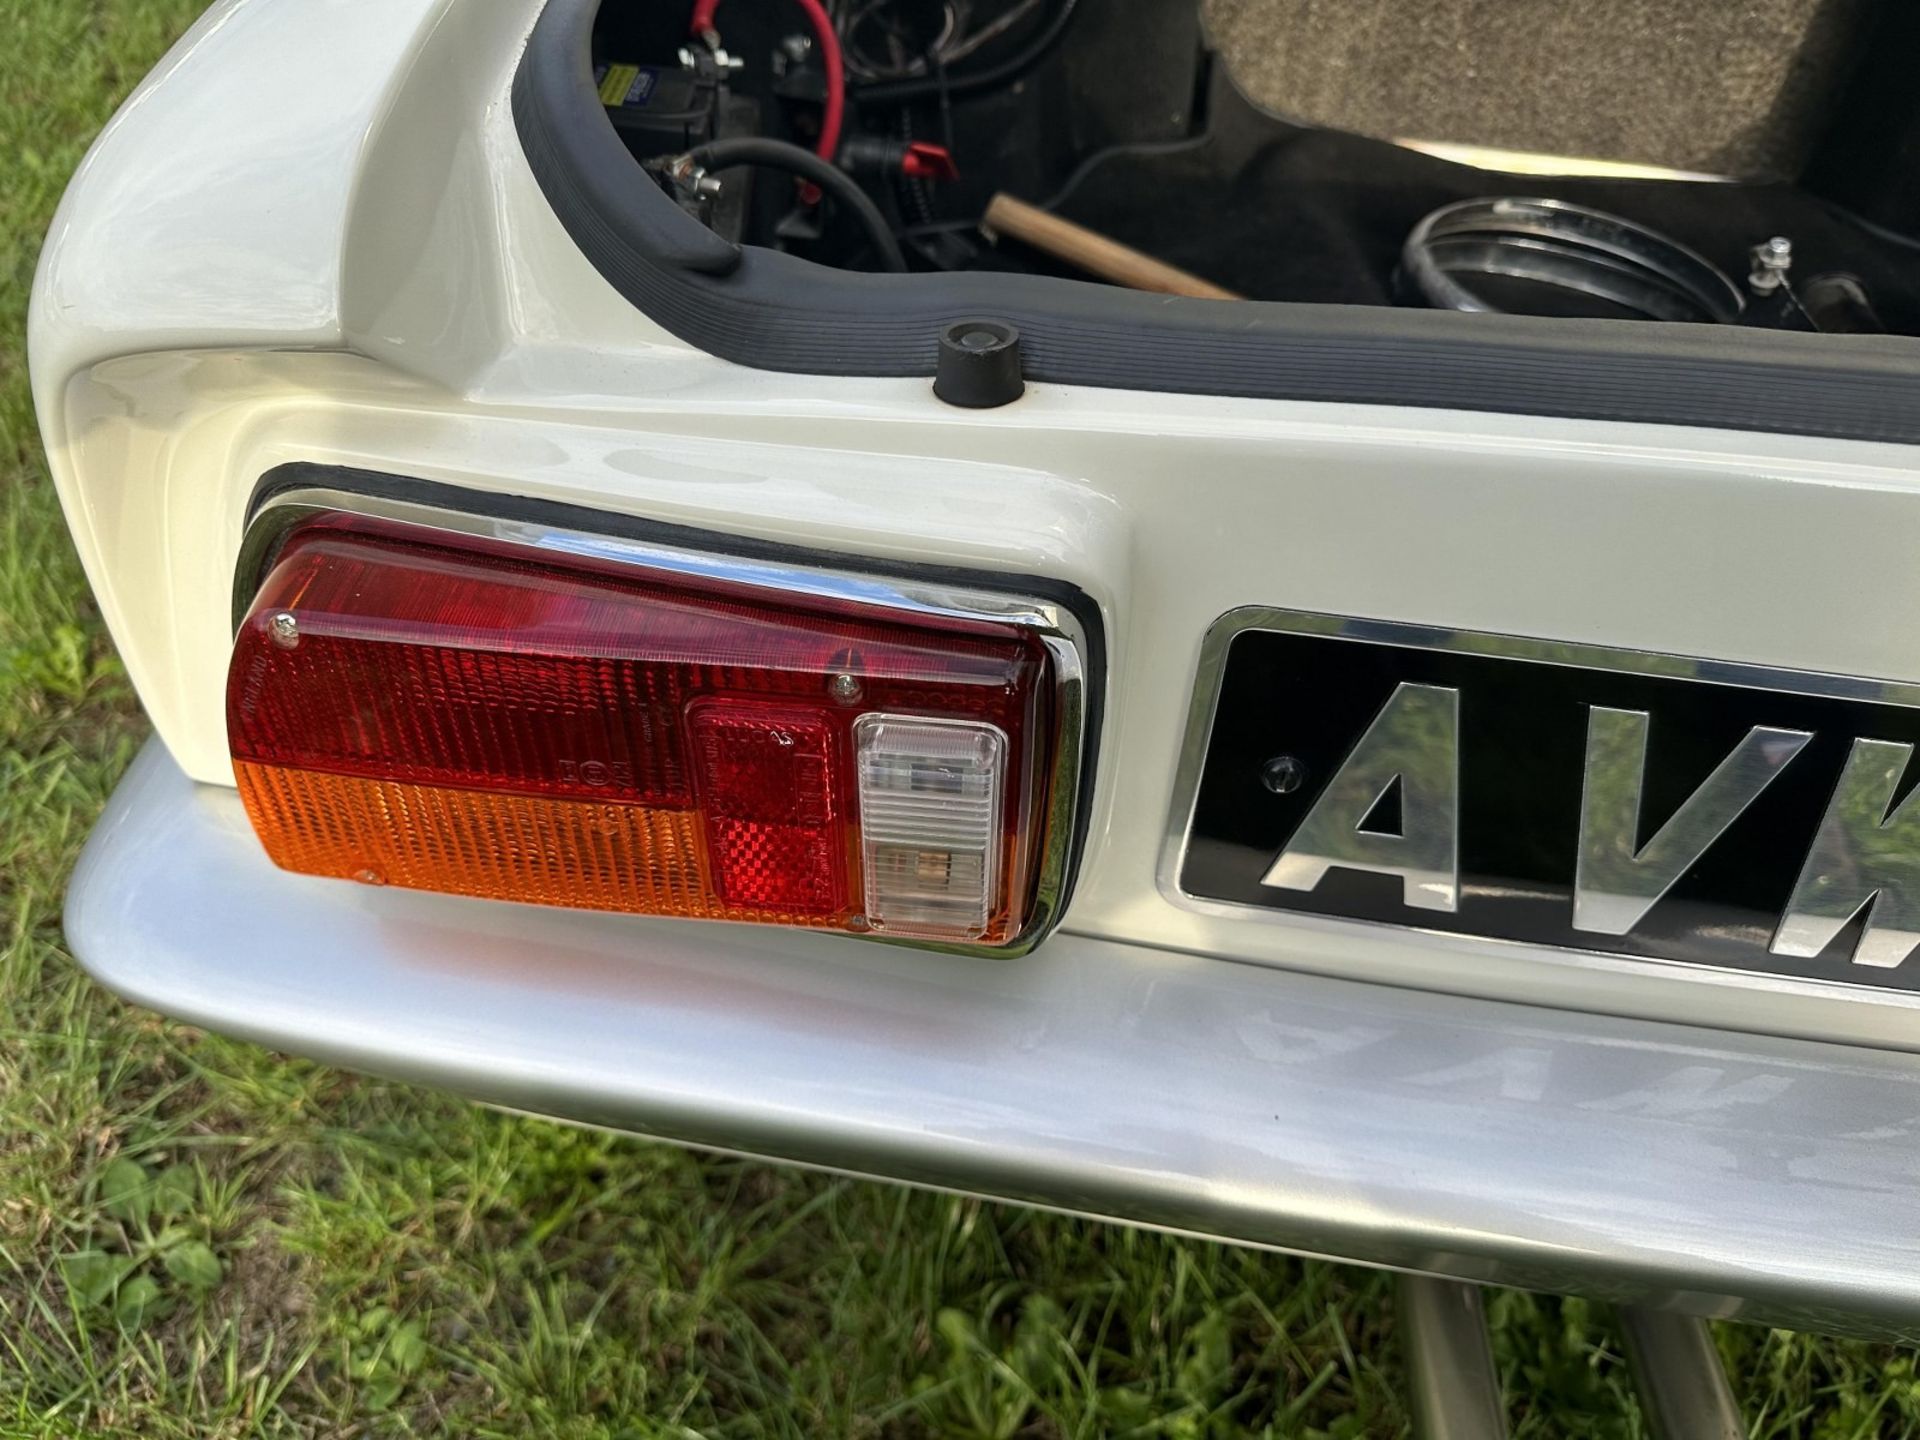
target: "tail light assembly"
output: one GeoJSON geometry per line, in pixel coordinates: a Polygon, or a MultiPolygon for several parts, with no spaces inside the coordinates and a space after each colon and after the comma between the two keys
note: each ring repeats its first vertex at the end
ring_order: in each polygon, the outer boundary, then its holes
{"type": "Polygon", "coordinates": [[[363,497],[304,494],[276,501],[254,521],[242,562],[226,714],[235,775],[248,816],[272,860],[287,870],[383,885],[591,909],[803,927],[1010,953],[1032,947],[1064,902],[1086,719],[1083,636],[1069,611],[1030,597],[710,556],[540,523],[363,497]]]}

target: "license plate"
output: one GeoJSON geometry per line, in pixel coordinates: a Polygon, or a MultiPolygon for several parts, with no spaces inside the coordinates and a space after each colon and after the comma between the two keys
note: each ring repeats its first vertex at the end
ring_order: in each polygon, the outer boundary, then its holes
{"type": "Polygon", "coordinates": [[[1268,610],[1233,612],[1208,635],[1179,787],[1170,868],[1183,895],[1218,905],[1341,917],[1490,938],[1900,989],[1920,989],[1920,823],[1909,767],[1920,733],[1920,686],[1268,610]]]}

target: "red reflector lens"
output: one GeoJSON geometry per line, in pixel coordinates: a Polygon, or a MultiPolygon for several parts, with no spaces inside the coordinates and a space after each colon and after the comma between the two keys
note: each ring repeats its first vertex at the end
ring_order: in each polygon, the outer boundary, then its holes
{"type": "Polygon", "coordinates": [[[844,906],[846,841],[834,795],[836,729],[828,712],[708,698],[689,706],[688,723],[696,758],[697,796],[704,820],[714,888],[729,903],[760,908],[836,915],[844,906]]]}
{"type": "MultiPolygon", "coordinates": [[[[290,531],[239,632],[227,689],[230,742],[247,811],[273,858],[288,869],[467,894],[642,912],[886,931],[888,907],[866,905],[855,725],[865,715],[945,720],[1005,738],[976,749],[1002,767],[966,777],[972,817],[995,817],[990,864],[965,826],[967,853],[948,863],[941,807],[962,803],[942,755],[895,758],[883,812],[911,849],[917,873],[958,878],[959,900],[893,912],[917,917],[900,931],[939,939],[943,914],[972,916],[951,938],[999,945],[1019,935],[1029,912],[1046,815],[1054,742],[1053,661],[1041,636],[1019,624],[916,612],[476,539],[404,524],[334,514],[290,531]],[[964,884],[975,875],[992,890],[976,902],[964,884]]],[[[888,734],[936,734],[950,748],[954,732],[897,725],[888,734]]]]}

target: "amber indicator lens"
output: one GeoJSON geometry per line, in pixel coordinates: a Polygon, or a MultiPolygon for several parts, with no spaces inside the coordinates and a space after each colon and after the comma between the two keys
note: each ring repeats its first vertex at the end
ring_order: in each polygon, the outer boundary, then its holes
{"type": "Polygon", "coordinates": [[[228,727],[237,780],[251,821],[276,864],[299,872],[475,896],[685,917],[764,922],[997,945],[1019,936],[1031,905],[1052,760],[1051,659],[1041,638],[1021,625],[936,615],[592,559],[362,517],[330,515],[304,522],[286,537],[238,634],[228,685],[228,727]]]}

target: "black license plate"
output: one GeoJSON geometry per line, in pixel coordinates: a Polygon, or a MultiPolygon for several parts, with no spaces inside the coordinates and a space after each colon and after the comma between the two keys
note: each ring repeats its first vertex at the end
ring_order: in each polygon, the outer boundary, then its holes
{"type": "Polygon", "coordinates": [[[1920,742],[1920,689],[1907,685],[1260,610],[1227,616],[1209,637],[1176,819],[1186,825],[1172,862],[1180,891],[1195,899],[1797,977],[1920,989],[1920,847],[1920,801],[1907,803],[1913,747],[1920,742]]]}

